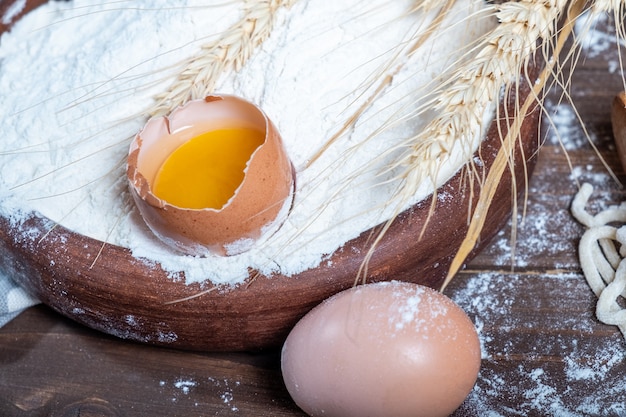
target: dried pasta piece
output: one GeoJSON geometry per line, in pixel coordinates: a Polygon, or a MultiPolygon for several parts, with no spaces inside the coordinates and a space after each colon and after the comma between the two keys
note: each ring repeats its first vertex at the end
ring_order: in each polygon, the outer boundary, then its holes
{"type": "Polygon", "coordinates": [[[588,284],[596,296],[599,297],[608,284],[614,279],[614,271],[607,268],[607,264],[599,247],[599,240],[604,239],[611,238],[615,235],[613,226],[595,226],[587,230],[583,235],[579,244],[579,258],[582,270],[588,284]]]}
{"type": "Polygon", "coordinates": [[[598,319],[604,323],[618,326],[623,335],[626,337],[626,310],[619,305],[617,301],[623,294],[626,287],[626,260],[622,260],[617,268],[614,280],[607,285],[598,298],[598,302],[596,306],[596,315],[598,319]]]}
{"type": "Polygon", "coordinates": [[[579,258],[582,270],[588,284],[598,299],[595,313],[598,320],[606,324],[617,326],[626,340],[626,309],[619,304],[619,300],[626,296],[626,205],[612,206],[594,215],[586,211],[586,206],[594,188],[589,184],[583,184],[572,202],[571,211],[573,216],[587,228],[579,243],[579,258]]]}

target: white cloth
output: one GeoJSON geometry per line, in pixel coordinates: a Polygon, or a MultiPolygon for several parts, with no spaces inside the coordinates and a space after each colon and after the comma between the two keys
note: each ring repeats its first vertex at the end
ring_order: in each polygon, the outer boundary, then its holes
{"type": "Polygon", "coordinates": [[[39,301],[30,295],[6,275],[0,273],[0,327],[3,326],[14,318],[27,308],[39,303],[39,301]]]}

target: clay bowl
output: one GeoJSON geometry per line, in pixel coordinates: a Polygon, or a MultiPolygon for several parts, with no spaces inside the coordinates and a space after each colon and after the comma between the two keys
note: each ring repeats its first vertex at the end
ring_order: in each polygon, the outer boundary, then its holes
{"type": "MultiPolygon", "coordinates": [[[[162,270],[139,261],[125,248],[105,245],[98,261],[92,267],[92,261],[101,249],[102,242],[74,233],[62,227],[54,227],[52,222],[33,211],[22,225],[13,227],[8,218],[0,217],[0,268],[51,308],[74,320],[97,330],[129,340],[190,350],[217,351],[253,350],[280,345],[296,322],[313,307],[330,296],[353,285],[368,245],[369,231],[365,231],[331,256],[328,262],[292,277],[278,276],[258,276],[237,287],[218,288],[199,297],[172,304],[168,302],[189,297],[207,288],[174,281],[162,270]]],[[[467,231],[468,208],[476,204],[476,194],[469,191],[468,176],[460,172],[439,189],[439,194],[453,197],[439,200],[432,218],[426,222],[431,203],[429,198],[402,213],[384,237],[370,262],[367,281],[404,280],[437,288],[441,285],[454,255],[467,231]],[[424,238],[417,239],[425,226],[424,238]]],[[[515,153],[515,177],[519,184],[525,181],[526,170],[532,170],[538,143],[539,110],[535,109],[524,121],[522,138],[515,153]]],[[[507,171],[499,186],[476,252],[486,244],[509,218],[512,205],[511,174],[507,171]]],[[[489,170],[500,145],[499,129],[506,133],[506,121],[493,122],[478,152],[484,161],[482,174],[489,170]]],[[[500,104],[500,115],[513,114],[513,96],[509,102],[500,104]]],[[[518,92],[523,100],[529,93],[529,86],[524,84],[518,92]]],[[[25,12],[45,1],[29,1],[25,12]]],[[[0,15],[7,6],[0,4],[0,15]]]]}

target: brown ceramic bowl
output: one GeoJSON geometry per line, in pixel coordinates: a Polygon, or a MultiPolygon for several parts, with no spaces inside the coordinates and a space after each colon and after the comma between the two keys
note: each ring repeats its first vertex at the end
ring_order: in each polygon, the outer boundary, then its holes
{"type": "MultiPolygon", "coordinates": [[[[280,345],[296,322],[313,307],[330,296],[353,285],[367,248],[371,231],[366,231],[332,255],[328,262],[294,276],[258,276],[234,288],[218,288],[199,297],[172,304],[168,302],[192,296],[202,290],[199,284],[189,285],[170,279],[164,271],[136,260],[127,249],[106,244],[98,261],[92,266],[93,257],[101,250],[102,242],[75,233],[62,227],[54,227],[51,221],[34,212],[25,223],[16,228],[5,218],[0,217],[0,267],[44,303],[64,315],[90,327],[125,339],[184,349],[209,351],[250,350],[280,345]]],[[[426,224],[431,201],[427,199],[402,213],[385,235],[369,264],[367,281],[403,280],[434,287],[441,285],[454,255],[467,231],[468,208],[476,203],[476,193],[470,193],[468,176],[458,173],[438,190],[453,197],[438,201],[435,212],[426,224]],[[417,238],[426,226],[422,240],[417,238]]],[[[510,216],[512,204],[511,174],[507,170],[498,189],[475,253],[493,237],[510,216]]],[[[522,139],[515,154],[515,175],[518,182],[524,182],[527,170],[532,170],[538,143],[539,110],[535,109],[524,121],[522,139]]],[[[489,170],[500,146],[499,130],[506,132],[506,124],[493,122],[478,152],[484,163],[480,170],[489,170]]],[[[501,104],[501,115],[513,114],[513,96],[510,102],[501,104]]],[[[523,100],[530,92],[529,85],[523,85],[519,92],[523,100]]],[[[24,13],[45,1],[28,1],[24,13]]],[[[3,1],[0,5],[0,16],[10,6],[3,1]]]]}

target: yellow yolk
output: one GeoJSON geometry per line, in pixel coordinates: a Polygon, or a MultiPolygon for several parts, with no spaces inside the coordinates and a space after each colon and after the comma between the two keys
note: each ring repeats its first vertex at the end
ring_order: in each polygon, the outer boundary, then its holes
{"type": "Polygon", "coordinates": [[[193,209],[202,209],[206,208],[221,209],[233,195],[243,180],[245,175],[244,171],[252,154],[264,142],[265,133],[256,129],[244,128],[230,128],[206,132],[191,139],[176,149],[165,161],[157,173],[153,185],[153,193],[159,198],[177,207],[193,209]]]}

